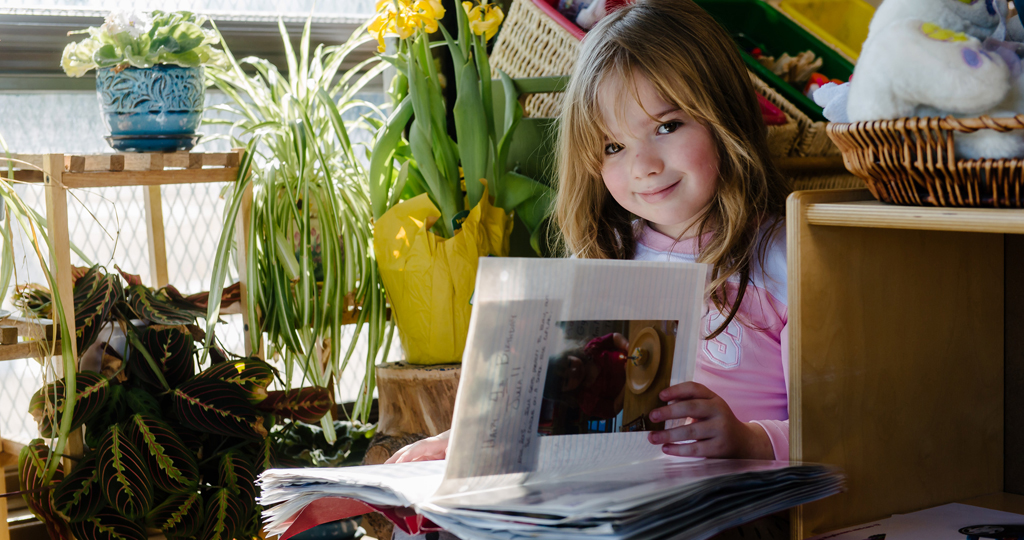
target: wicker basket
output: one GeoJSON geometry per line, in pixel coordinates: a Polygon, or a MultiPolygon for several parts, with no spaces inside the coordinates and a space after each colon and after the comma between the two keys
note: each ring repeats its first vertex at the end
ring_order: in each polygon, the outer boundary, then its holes
{"type": "Polygon", "coordinates": [[[789,155],[801,157],[839,155],[840,151],[830,139],[826,131],[827,122],[813,121],[799,109],[755,75],[750,73],[751,79],[757,91],[780,109],[792,120],[796,123],[798,130],[797,140],[793,149],[789,155]]]}
{"type": "MultiPolygon", "coordinates": [[[[572,33],[532,0],[514,0],[494,46],[490,61],[495,78],[499,69],[513,78],[518,78],[567,75],[571,72],[578,54],[582,32],[572,33]]],[[[768,142],[771,155],[776,157],[838,155],[838,150],[831,142],[825,132],[825,122],[814,122],[769,86],[751,73],[756,90],[785,113],[788,121],[784,124],[768,126],[768,142]]],[[[524,116],[529,117],[553,117],[559,115],[563,93],[531,94],[523,100],[524,116]]]]}
{"type": "MultiPolygon", "coordinates": [[[[490,57],[490,64],[495,78],[499,69],[513,78],[521,78],[551,76],[563,76],[570,73],[577,57],[581,39],[564,28],[531,0],[513,0],[490,57]]],[[[523,100],[524,116],[537,118],[558,116],[563,93],[530,94],[523,100]]]]}
{"type": "Polygon", "coordinates": [[[1024,159],[991,159],[969,160],[956,158],[954,152],[954,133],[972,133],[980,129],[992,129],[1001,132],[1024,128],[1024,114],[1009,118],[992,118],[985,116],[970,119],[942,118],[906,118],[897,120],[828,125],[828,134],[841,150],[848,169],[864,180],[873,195],[880,201],[908,205],[995,207],[1024,207],[1024,159]]]}

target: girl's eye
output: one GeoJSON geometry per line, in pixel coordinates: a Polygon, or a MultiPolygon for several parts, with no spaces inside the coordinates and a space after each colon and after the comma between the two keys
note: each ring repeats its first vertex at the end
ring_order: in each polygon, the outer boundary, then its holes
{"type": "Polygon", "coordinates": [[[623,147],[617,143],[609,143],[605,145],[604,151],[606,155],[610,155],[615,154],[622,150],[623,147]]]}
{"type": "Polygon", "coordinates": [[[682,126],[682,123],[677,121],[671,121],[662,124],[658,126],[657,133],[660,134],[668,134],[672,133],[682,126]]]}

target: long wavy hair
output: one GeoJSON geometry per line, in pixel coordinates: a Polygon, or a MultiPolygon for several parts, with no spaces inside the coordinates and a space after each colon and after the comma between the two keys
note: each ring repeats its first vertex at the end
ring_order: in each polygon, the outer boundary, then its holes
{"type": "Polygon", "coordinates": [[[690,0],[640,0],[607,16],[585,37],[562,104],[558,148],[558,186],[554,212],[566,253],[585,258],[633,259],[636,251],[636,238],[642,223],[612,199],[602,179],[605,139],[611,135],[598,106],[598,90],[607,79],[618,78],[637,100],[636,77],[647,78],[662,98],[708,128],[714,140],[719,161],[717,190],[708,209],[695,225],[699,248],[698,261],[712,265],[708,293],[717,309],[725,315],[724,323],[706,338],[717,337],[733,320],[749,283],[753,257],[763,258],[767,241],[756,247],[759,227],[767,225],[771,236],[780,225],[790,187],[770,158],[760,106],[747,71],[730,36],[710,16],[690,0]],[[739,292],[730,304],[724,284],[734,275],[739,275],[739,292]]]}

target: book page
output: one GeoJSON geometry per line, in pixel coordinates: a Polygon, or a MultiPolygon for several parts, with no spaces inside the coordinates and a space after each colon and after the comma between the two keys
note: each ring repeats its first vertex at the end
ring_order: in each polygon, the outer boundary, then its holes
{"type": "Polygon", "coordinates": [[[646,413],[662,404],[657,394],[667,386],[692,378],[699,341],[699,325],[704,303],[705,265],[697,264],[569,259],[484,259],[480,261],[473,311],[454,416],[445,477],[435,497],[522,484],[533,475],[567,474],[588,468],[658,458],[661,447],[647,443],[646,431],[664,428],[664,424],[652,423],[646,413]]]}

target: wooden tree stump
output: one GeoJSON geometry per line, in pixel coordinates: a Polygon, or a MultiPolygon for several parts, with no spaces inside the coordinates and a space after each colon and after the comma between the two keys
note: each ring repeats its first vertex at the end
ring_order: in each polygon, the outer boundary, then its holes
{"type": "Polygon", "coordinates": [[[424,366],[400,362],[377,365],[377,381],[379,409],[380,413],[377,433],[394,436],[409,434],[422,434],[426,436],[434,436],[449,429],[451,425],[455,398],[461,371],[461,364],[451,364],[424,366]]]}
{"type": "MultiPolygon", "coordinates": [[[[426,437],[436,435],[451,428],[454,404],[461,371],[461,364],[451,364],[428,366],[412,365],[405,362],[378,365],[376,369],[379,412],[378,428],[362,462],[367,465],[383,463],[400,448],[426,437]]],[[[392,537],[393,525],[379,513],[365,515],[362,524],[369,536],[383,540],[388,540],[392,537]]]]}

